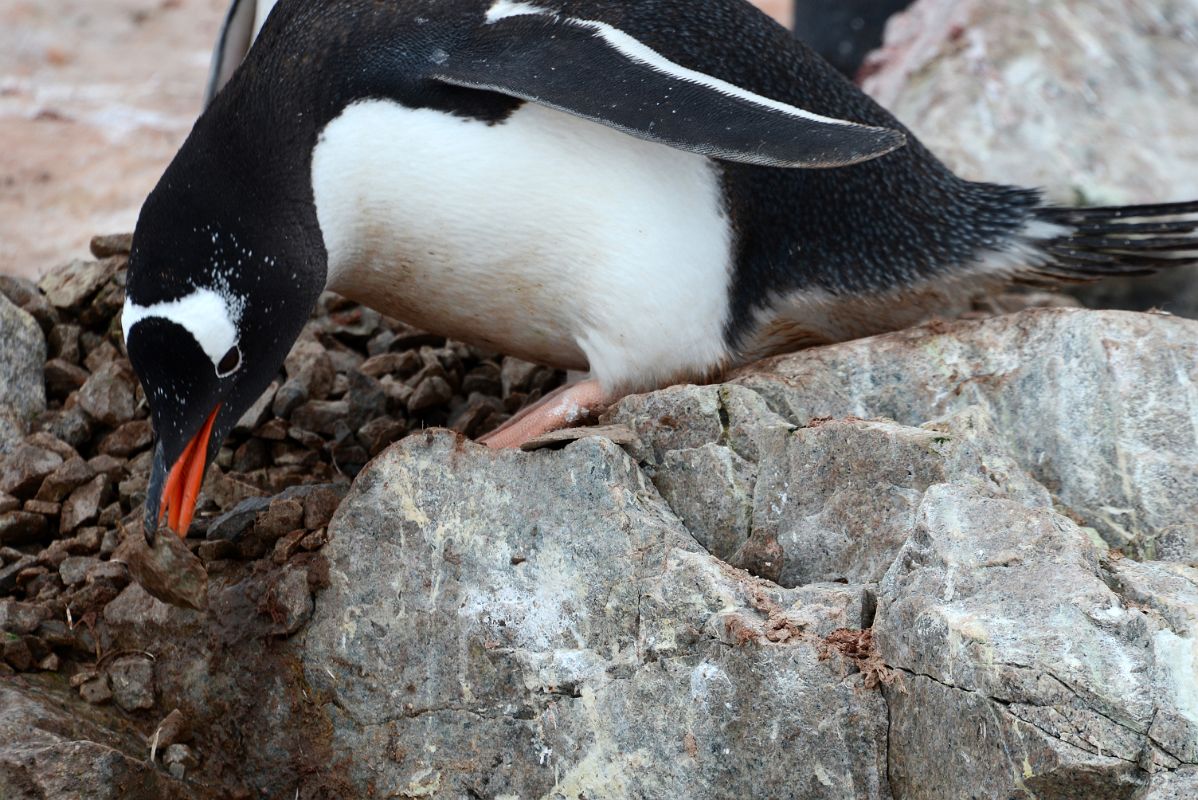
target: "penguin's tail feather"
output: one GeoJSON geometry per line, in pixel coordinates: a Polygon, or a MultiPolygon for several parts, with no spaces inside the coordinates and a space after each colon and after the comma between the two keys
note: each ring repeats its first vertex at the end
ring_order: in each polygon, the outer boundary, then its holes
{"type": "Polygon", "coordinates": [[[1033,218],[1048,235],[1034,236],[1034,247],[1045,259],[1022,277],[1058,282],[1089,282],[1107,277],[1150,274],[1158,270],[1198,264],[1198,200],[1186,202],[1146,205],[1081,208],[1041,207],[1033,212],[1033,218]]]}

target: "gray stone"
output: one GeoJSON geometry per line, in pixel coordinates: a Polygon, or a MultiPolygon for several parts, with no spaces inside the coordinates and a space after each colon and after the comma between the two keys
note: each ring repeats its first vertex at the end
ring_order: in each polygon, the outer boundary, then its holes
{"type": "Polygon", "coordinates": [[[83,583],[88,576],[90,570],[101,563],[98,558],[90,556],[68,556],[59,566],[60,577],[65,586],[72,586],[83,583]]]}
{"type": "Polygon", "coordinates": [[[79,456],[78,452],[69,444],[46,432],[40,431],[31,434],[25,439],[25,443],[54,452],[66,461],[79,456]]]}
{"type": "Polygon", "coordinates": [[[236,541],[246,533],[252,526],[258,514],[269,507],[272,498],[260,497],[250,497],[241,501],[230,510],[213,519],[209,524],[206,530],[206,539],[211,540],[227,540],[236,541]]]}
{"type": "Polygon", "coordinates": [[[1008,796],[1125,798],[1144,785],[1143,758],[1155,753],[1162,762],[1192,761],[1198,752],[1198,724],[1187,720],[1188,697],[1198,676],[1195,642],[1198,638],[1198,572],[1167,572],[1175,581],[1151,580],[1140,571],[1123,578],[1147,583],[1178,616],[1173,626],[1118,591],[1119,568],[1106,565],[1106,546],[1090,532],[1054,512],[984,495],[973,489],[943,485],[929,488],[920,506],[916,529],[880,585],[874,633],[878,652],[903,678],[885,691],[890,710],[890,779],[896,796],[918,798],[957,796],[1008,796]],[[1180,597],[1169,594],[1186,584],[1180,597]]]}
{"type": "Polygon", "coordinates": [[[120,359],[120,353],[112,342],[107,339],[102,339],[97,343],[92,345],[84,359],[84,365],[90,372],[95,373],[116,362],[120,359]]]}
{"type": "Polygon", "coordinates": [[[862,691],[863,676],[841,660],[821,657],[822,634],[834,625],[863,626],[866,602],[851,587],[782,589],[728,567],[699,549],[638,468],[620,449],[602,439],[586,439],[559,451],[528,454],[488,451],[441,433],[408,437],[367,466],[335,517],[325,549],[332,586],[322,593],[302,643],[308,685],[327,698],[336,749],[356,754],[348,773],[358,791],[413,795],[423,791],[490,796],[689,797],[715,796],[888,797],[884,764],[885,710],[876,693],[862,691]],[[430,641],[453,641],[451,648],[428,648],[430,641]]]}
{"type": "Polygon", "coordinates": [[[23,505],[23,510],[49,517],[55,517],[60,513],[61,507],[61,503],[32,499],[26,501],[23,505]]]}
{"type": "Polygon", "coordinates": [[[417,384],[407,403],[407,409],[410,414],[415,414],[447,404],[453,396],[453,389],[445,379],[437,375],[431,375],[417,384]]]}
{"type": "Polygon", "coordinates": [[[505,397],[515,392],[528,392],[532,389],[539,372],[547,368],[512,357],[503,358],[500,374],[502,393],[505,397]]]}
{"type": "Polygon", "coordinates": [[[46,390],[54,397],[63,398],[83,386],[89,376],[88,371],[77,365],[61,359],[52,359],[45,364],[44,375],[46,390]]]}
{"type": "Polygon", "coordinates": [[[291,413],[291,420],[294,425],[303,430],[330,436],[334,434],[339,422],[344,422],[349,412],[349,402],[344,400],[310,400],[295,408],[291,413]]]}
{"type": "MultiPolygon", "coordinates": [[[[77,531],[76,535],[67,541],[68,551],[73,555],[89,555],[99,550],[106,527],[94,526],[88,526],[77,531]]],[[[119,504],[112,504],[106,508],[106,512],[110,514],[109,520],[102,525],[116,525],[120,520],[122,516],[120,512],[119,504]]],[[[105,516],[102,512],[101,519],[105,516]]]]}
{"type": "Polygon", "coordinates": [[[0,637],[0,663],[6,663],[18,672],[28,672],[35,666],[35,659],[31,649],[29,639],[2,633],[0,637]]]}
{"type": "Polygon", "coordinates": [[[240,435],[247,435],[266,421],[279,386],[278,381],[273,381],[263,394],[244,412],[242,416],[234,426],[233,433],[240,435]]]}
{"type": "Polygon", "coordinates": [[[89,248],[95,258],[102,259],[113,256],[127,255],[132,251],[132,233],[122,233],[120,234],[109,234],[93,236],[90,242],[89,248]]]}
{"type": "Polygon", "coordinates": [[[145,655],[131,655],[117,658],[106,668],[111,684],[113,699],[119,706],[127,711],[143,710],[152,708],[155,702],[154,681],[154,663],[145,655]]]}
{"type": "Polygon", "coordinates": [[[91,565],[87,570],[85,577],[86,583],[104,582],[121,589],[129,583],[130,577],[127,565],[120,561],[99,561],[91,565]]]}
{"type": "Polygon", "coordinates": [[[72,533],[80,526],[95,520],[111,489],[107,475],[99,474],[85,484],[74,490],[63,503],[60,520],[60,532],[64,534],[72,533]]]}
{"type": "Polygon", "coordinates": [[[63,463],[62,456],[48,449],[26,442],[22,442],[3,458],[0,468],[0,491],[21,498],[29,497],[36,491],[45,477],[60,467],[63,463]]]}
{"type": "Polygon", "coordinates": [[[361,373],[377,379],[388,374],[406,375],[415,371],[419,363],[418,357],[410,351],[401,353],[391,352],[385,352],[372,356],[362,363],[359,369],[361,373]]]}
{"type": "Polygon", "coordinates": [[[266,610],[272,621],[272,634],[286,636],[294,633],[311,617],[313,610],[313,601],[310,590],[307,570],[301,567],[286,565],[269,588],[265,602],[266,610]]]}
{"type": "Polygon", "coordinates": [[[140,522],[128,527],[121,545],[112,558],[126,563],[132,576],[143,589],[161,602],[192,609],[202,609],[207,606],[208,576],[202,564],[180,539],[168,530],[161,530],[151,546],[146,543],[140,522]]]}
{"type": "Polygon", "coordinates": [[[798,429],[766,408],[761,398],[742,388],[681,386],[626,400],[607,416],[637,430],[638,440],[628,448],[645,462],[656,486],[700,544],[724,560],[787,586],[824,581],[878,581],[912,531],[916,509],[929,486],[947,482],[975,485],[985,492],[1036,506],[1049,506],[1052,498],[1009,455],[985,410],[971,406],[948,418],[916,428],[881,420],[808,420],[810,426],[798,429]]]}
{"type": "Polygon", "coordinates": [[[371,456],[376,455],[392,443],[402,437],[407,430],[407,426],[402,422],[387,416],[380,416],[363,425],[357,432],[357,437],[364,445],[371,456]]]}
{"type": "Polygon", "coordinates": [[[53,502],[61,502],[67,498],[73,490],[93,479],[96,474],[96,470],[80,457],[74,457],[61,464],[43,480],[37,493],[37,499],[53,502]]]}
{"type": "Polygon", "coordinates": [[[248,557],[259,557],[272,550],[276,541],[288,533],[303,528],[304,509],[302,500],[292,496],[280,495],[271,500],[268,506],[257,515],[248,535],[239,540],[242,553],[248,557]]]}
{"type": "Polygon", "coordinates": [[[349,403],[349,411],[346,423],[352,431],[357,431],[370,420],[378,417],[386,412],[387,396],[379,381],[354,369],[349,373],[347,398],[349,403]]]}
{"type": "Polygon", "coordinates": [[[291,378],[286,381],[272,394],[271,403],[269,407],[272,414],[276,417],[283,419],[290,418],[293,411],[306,402],[309,397],[307,388],[296,378],[291,378]]]}
{"type": "Polygon", "coordinates": [[[48,619],[49,613],[44,607],[30,603],[25,603],[3,597],[0,601],[0,631],[18,635],[29,634],[36,630],[43,620],[48,619]]]}
{"type": "Polygon", "coordinates": [[[77,395],[79,406],[93,418],[106,425],[116,427],[134,418],[136,406],[134,383],[135,379],[127,362],[114,362],[105,365],[91,375],[77,395]]]}
{"type": "Polygon", "coordinates": [[[1163,772],[1152,777],[1149,791],[1138,800],[1191,800],[1198,795],[1198,767],[1188,766],[1173,771],[1163,772]]]}
{"type": "Polygon", "coordinates": [[[150,446],[153,440],[153,433],[151,424],[149,420],[134,420],[123,424],[111,433],[104,437],[99,446],[100,453],[124,457],[128,457],[150,446]]]}
{"type": "Polygon", "coordinates": [[[284,491],[281,497],[302,499],[304,508],[303,529],[314,530],[328,525],[347,492],[348,488],[345,484],[310,484],[303,486],[296,486],[284,491]]]}
{"type": "Polygon", "coordinates": [[[776,437],[772,446],[762,446],[751,516],[752,536],[732,562],[766,575],[756,563],[776,545],[781,562],[775,579],[785,587],[818,581],[874,582],[881,578],[914,528],[917,508],[927,490],[937,484],[975,485],[980,492],[1043,507],[1052,505],[1048,493],[1025,474],[1004,451],[986,416],[977,409],[968,409],[950,420],[913,429],[885,421],[828,421],[776,437]]]}
{"type": "Polygon", "coordinates": [[[0,514],[0,545],[6,546],[30,544],[41,540],[46,537],[49,532],[49,523],[44,515],[26,511],[11,511],[0,514]]]}
{"type": "Polygon", "coordinates": [[[97,261],[75,260],[52,270],[39,282],[39,287],[52,305],[60,309],[77,308],[81,307],[87,299],[96,293],[100,288],[127,260],[123,257],[112,257],[97,261]]]}
{"type": "Polygon", "coordinates": [[[80,447],[86,444],[91,438],[94,431],[94,424],[91,419],[82,408],[76,404],[61,410],[54,410],[45,412],[38,417],[37,429],[48,433],[64,442],[76,447],[80,447]]]}
{"type": "Polygon", "coordinates": [[[690,532],[703,547],[720,559],[730,561],[749,538],[752,528],[754,490],[757,480],[757,467],[741,457],[729,447],[709,442],[701,447],[667,451],[664,455],[662,466],[656,476],[655,485],[690,532]]]}
{"type": "Polygon", "coordinates": [[[0,568],[0,593],[9,594],[16,588],[17,576],[24,570],[34,565],[36,561],[35,557],[26,555],[0,568]]]}
{"type": "Polygon", "coordinates": [[[156,744],[161,749],[165,749],[175,744],[191,741],[193,736],[193,732],[188,718],[179,708],[175,708],[158,724],[153,735],[147,740],[147,745],[152,747],[156,744]]]}
{"type": "Polygon", "coordinates": [[[198,766],[198,760],[190,747],[184,744],[172,744],[166,747],[163,757],[163,762],[172,776],[177,779],[183,779],[186,773],[198,766]]]}
{"type": "Polygon", "coordinates": [[[0,275],[0,293],[12,303],[34,318],[43,332],[48,334],[53,327],[61,322],[61,316],[57,310],[52,307],[35,283],[31,279],[8,275],[0,275]]]}
{"type": "Polygon", "coordinates": [[[4,376],[0,384],[0,459],[14,448],[21,436],[28,432],[30,420],[46,408],[45,388],[43,377],[43,366],[46,359],[46,343],[41,329],[33,317],[10,302],[7,297],[0,295],[0,358],[0,375],[4,376]]]}
{"type": "Polygon", "coordinates": [[[79,696],[86,702],[92,705],[101,705],[112,701],[112,692],[107,673],[103,673],[79,685],[79,696]]]}
{"type": "Polygon", "coordinates": [[[77,325],[64,323],[55,326],[46,337],[50,355],[54,358],[63,360],[70,364],[78,364],[81,357],[80,341],[81,327],[77,325]]]}
{"type": "Polygon", "coordinates": [[[302,338],[293,347],[284,362],[284,366],[289,382],[294,381],[303,388],[306,397],[319,400],[324,399],[332,388],[335,371],[326,348],[314,339],[302,338]]]}
{"type": "Polygon", "coordinates": [[[1168,316],[1066,309],[1039,309],[991,319],[937,324],[772,359],[736,381],[758,393],[776,410],[797,426],[824,417],[886,417],[912,427],[976,406],[983,410],[1008,453],[1062,504],[1116,547],[1142,558],[1157,558],[1157,540],[1167,531],[1169,548],[1183,560],[1198,560],[1198,429],[1190,383],[1198,381],[1198,323],[1168,316]]]}

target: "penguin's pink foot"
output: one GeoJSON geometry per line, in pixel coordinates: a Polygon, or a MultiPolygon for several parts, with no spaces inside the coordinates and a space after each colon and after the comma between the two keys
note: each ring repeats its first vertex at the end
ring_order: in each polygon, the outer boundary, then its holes
{"type": "Polygon", "coordinates": [[[525,409],[496,429],[480,438],[479,442],[491,448],[516,448],[528,441],[545,433],[584,422],[607,406],[614,398],[604,391],[597,380],[590,379],[558,388],[533,405],[525,409]]]}

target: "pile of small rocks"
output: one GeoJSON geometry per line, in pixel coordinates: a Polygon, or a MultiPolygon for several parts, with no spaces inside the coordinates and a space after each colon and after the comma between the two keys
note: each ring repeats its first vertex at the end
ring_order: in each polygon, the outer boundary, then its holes
{"type": "Polygon", "coordinates": [[[144,707],[135,683],[88,664],[105,656],[92,631],[94,620],[134,577],[155,596],[189,606],[201,603],[208,572],[218,573],[230,563],[262,559],[276,566],[310,557],[327,541],[326,527],[352,479],[368,460],[410,431],[444,425],[473,438],[495,427],[512,413],[561,383],[563,373],[429,335],[333,295],[324,296],[276,380],[237,424],[208,473],[190,536],[182,548],[170,537],[153,551],[145,547],[140,525],[154,441],[146,400],[126,357],[120,326],[130,235],[95,237],[91,247],[95,259],[68,263],[36,284],[22,278],[0,277],[0,292],[35,318],[47,339],[46,410],[32,422],[31,433],[0,458],[0,661],[19,671],[56,671],[68,664],[83,697],[99,703],[113,698],[127,710],[144,707]]]}

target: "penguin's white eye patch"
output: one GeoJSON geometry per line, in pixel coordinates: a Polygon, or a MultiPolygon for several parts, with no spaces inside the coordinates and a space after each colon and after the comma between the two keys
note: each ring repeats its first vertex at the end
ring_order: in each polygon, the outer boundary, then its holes
{"type": "Polygon", "coordinates": [[[224,377],[240,367],[241,357],[237,324],[239,317],[225,296],[206,288],[198,288],[190,294],[176,300],[142,306],[127,297],[122,314],[122,328],[127,343],[136,323],[149,318],[160,318],[172,322],[188,331],[209,359],[218,377],[224,377]],[[230,359],[231,350],[235,357],[230,359]]]}
{"type": "Polygon", "coordinates": [[[229,349],[225,355],[217,365],[216,369],[218,377],[225,378],[240,368],[241,364],[241,352],[238,346],[235,345],[229,349]]]}

